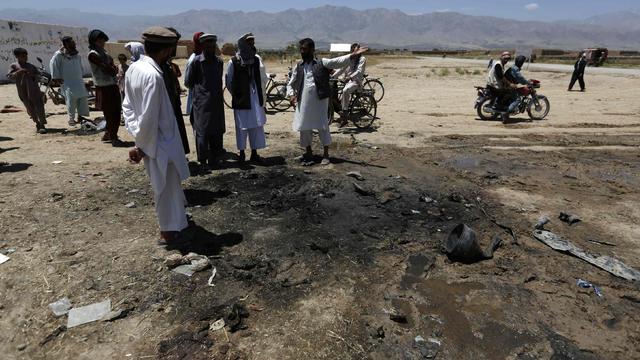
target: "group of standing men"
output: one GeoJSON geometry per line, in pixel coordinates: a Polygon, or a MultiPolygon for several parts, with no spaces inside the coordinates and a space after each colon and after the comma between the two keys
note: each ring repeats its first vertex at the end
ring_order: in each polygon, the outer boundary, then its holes
{"type": "MultiPolygon", "coordinates": [[[[180,133],[178,116],[173,105],[162,65],[167,63],[177,42],[177,34],[168,28],[152,27],[143,33],[146,56],[129,67],[125,81],[125,98],[123,106],[126,127],[135,139],[136,146],[128,153],[133,163],[144,161],[155,195],[156,212],[160,227],[160,244],[172,244],[179,240],[178,233],[189,225],[185,212],[185,198],[180,183],[189,176],[189,170],[180,133]]],[[[194,34],[195,52],[188,62],[185,74],[185,84],[190,91],[188,106],[196,140],[198,162],[205,168],[215,165],[224,151],[222,141],[225,128],[223,90],[223,61],[216,55],[217,36],[200,32],[194,34]]],[[[303,60],[298,64],[289,83],[288,92],[295,107],[294,130],[299,131],[301,144],[306,150],[301,160],[309,161],[312,154],[311,143],[314,130],[318,131],[324,148],[323,163],[329,163],[328,147],[331,141],[329,130],[328,115],[331,70],[349,66],[352,59],[359,59],[366,48],[358,49],[350,54],[334,59],[315,59],[315,43],[310,39],[302,39],[300,43],[300,52],[303,60]]],[[[244,161],[247,138],[252,152],[250,161],[261,162],[257,151],[266,146],[264,127],[266,116],[264,108],[266,73],[262,59],[257,55],[254,35],[250,33],[238,39],[236,55],[227,64],[226,85],[231,93],[240,163],[244,161]]]]}
{"type": "MultiPolygon", "coordinates": [[[[108,36],[100,30],[92,30],[89,35],[89,59],[96,91],[96,107],[103,112],[107,125],[102,140],[116,146],[124,145],[118,138],[121,116],[127,129],[135,139],[135,147],[128,152],[130,161],[137,163],[143,160],[154,191],[156,211],[161,231],[161,243],[168,244],[175,241],[178,233],[188,226],[185,210],[186,200],[180,183],[190,175],[186,155],[190,151],[181,107],[179,71],[170,61],[175,56],[180,35],[174,28],[152,27],[144,31],[142,37],[144,44],[130,43],[126,45],[132,55],[132,64],[128,67],[125,56],[119,56],[119,68],[105,49],[108,36]]],[[[324,149],[322,164],[329,164],[329,148],[331,137],[329,129],[328,108],[331,89],[330,80],[334,70],[345,69],[349,81],[344,92],[353,92],[363,80],[365,47],[353,46],[351,54],[332,59],[316,59],[314,40],[307,38],[299,42],[302,59],[295,68],[288,84],[287,92],[295,109],[293,129],[300,133],[300,143],[305,150],[299,160],[306,164],[313,162],[312,144],[313,132],[317,131],[324,149]]],[[[188,110],[196,141],[197,160],[204,170],[217,166],[224,152],[223,137],[226,128],[225,121],[223,91],[223,61],[217,54],[217,35],[198,32],[193,37],[195,50],[187,64],[184,83],[189,90],[188,110]]],[[[245,162],[247,144],[251,150],[250,162],[263,162],[257,151],[266,147],[264,127],[267,119],[264,106],[267,78],[265,66],[255,47],[255,35],[248,33],[237,40],[237,54],[228,62],[225,82],[232,97],[239,162],[245,162]]],[[[50,62],[52,79],[59,83],[66,102],[70,126],[86,121],[89,115],[88,94],[83,78],[82,62],[73,37],[62,37],[62,48],[56,52],[50,62]]],[[[18,62],[12,65],[9,76],[17,81],[19,93],[39,132],[46,132],[43,97],[37,80],[39,70],[27,62],[27,52],[23,49],[15,49],[18,62]]]]}

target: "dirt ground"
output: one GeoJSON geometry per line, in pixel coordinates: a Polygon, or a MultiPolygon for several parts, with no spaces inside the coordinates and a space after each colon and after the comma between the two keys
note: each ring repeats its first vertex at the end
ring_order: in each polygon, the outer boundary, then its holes
{"type": "MultiPolygon", "coordinates": [[[[484,69],[480,65],[422,59],[375,58],[368,73],[381,78],[387,88],[373,129],[363,132],[351,127],[334,128],[333,165],[302,167],[294,159],[300,153],[290,111],[268,116],[267,165],[239,167],[231,155],[224,170],[192,176],[184,185],[195,225],[185,231],[190,245],[169,251],[155,244],[158,236],[150,185],[142,166],[129,165],[125,150],[100,143],[100,134],[89,134],[67,126],[64,107],[48,104],[50,134],[38,135],[24,113],[0,114],[0,252],[12,258],[0,266],[0,350],[3,359],[602,359],[640,359],[640,285],[613,276],[577,258],[553,250],[532,237],[533,226],[542,214],[552,219],[547,229],[594,253],[613,256],[640,270],[640,103],[637,99],[640,77],[598,74],[587,76],[587,92],[566,92],[568,74],[535,71],[524,75],[543,81],[540,91],[551,100],[551,113],[545,121],[530,122],[521,115],[509,124],[477,120],[473,106],[476,95],[473,85],[483,85],[484,69]],[[460,222],[473,227],[485,247],[496,234],[504,241],[491,260],[470,264],[449,261],[440,249],[448,234],[460,222]],[[65,296],[77,307],[110,299],[113,310],[128,310],[123,318],[108,322],[98,321],[66,330],[66,315],[56,319],[46,305],[65,296]],[[211,268],[190,277],[171,272],[163,263],[167,255],[191,252],[209,256],[217,272],[213,286],[207,286],[211,268]],[[562,210],[579,216],[583,222],[570,226],[557,219],[562,210]],[[580,278],[598,285],[603,297],[575,285],[580,278]],[[210,324],[224,317],[228,326],[223,330],[208,330],[210,324]],[[491,221],[514,228],[515,240],[491,221]],[[360,171],[363,182],[346,176],[348,171],[360,171]],[[364,196],[354,190],[354,181],[371,193],[364,196]],[[419,201],[426,195],[434,201],[419,201]]],[[[0,86],[0,104],[21,106],[13,85],[0,86]]],[[[226,150],[235,152],[232,111],[227,110],[226,150]]],[[[287,64],[272,63],[268,69],[282,77],[287,64]]],[[[131,141],[123,128],[120,136],[131,141]]]]}

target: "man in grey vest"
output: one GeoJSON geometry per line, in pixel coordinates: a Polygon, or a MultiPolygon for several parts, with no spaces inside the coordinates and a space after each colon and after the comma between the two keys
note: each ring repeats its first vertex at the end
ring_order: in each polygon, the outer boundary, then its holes
{"type": "Polygon", "coordinates": [[[315,44],[312,39],[306,38],[299,41],[300,52],[302,59],[292,73],[287,92],[291,103],[295,110],[293,125],[293,130],[300,132],[300,145],[305,148],[305,153],[299,158],[304,165],[313,165],[313,154],[311,146],[314,130],[318,131],[320,139],[324,149],[323,158],[321,164],[326,165],[330,164],[329,149],[331,142],[331,137],[329,128],[328,113],[329,98],[331,94],[330,83],[330,70],[343,68],[349,65],[351,58],[357,57],[368,50],[368,48],[360,48],[350,54],[332,59],[315,59],[315,44]]]}
{"type": "Polygon", "coordinates": [[[246,159],[245,151],[248,137],[251,149],[251,156],[250,161],[256,163],[262,163],[257,151],[266,147],[264,128],[266,117],[264,106],[263,81],[266,77],[260,58],[256,55],[256,48],[250,40],[254,38],[253,34],[246,34],[238,40],[236,56],[230,60],[227,69],[226,81],[227,87],[232,95],[232,104],[236,128],[236,137],[240,163],[244,163],[246,159]]]}

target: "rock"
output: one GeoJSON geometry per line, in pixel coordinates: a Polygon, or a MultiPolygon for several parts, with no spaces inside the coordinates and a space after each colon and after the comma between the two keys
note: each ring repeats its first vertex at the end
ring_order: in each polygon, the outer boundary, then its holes
{"type": "Polygon", "coordinates": [[[26,344],[22,344],[18,345],[17,349],[18,351],[22,351],[25,350],[28,345],[29,344],[24,343],[26,344]]]}
{"type": "Polygon", "coordinates": [[[573,225],[579,222],[581,222],[581,219],[580,218],[576,216],[565,212],[561,212],[559,216],[559,219],[564,222],[568,223],[569,225],[573,225]]]}
{"type": "Polygon", "coordinates": [[[549,217],[543,216],[539,218],[538,222],[534,225],[534,229],[537,230],[543,230],[545,225],[549,223],[550,221],[549,217]]]}
{"type": "Polygon", "coordinates": [[[65,297],[55,302],[51,303],[48,305],[49,309],[53,312],[55,317],[59,317],[67,314],[71,308],[73,306],[72,305],[69,299],[65,297]]]}
{"type": "Polygon", "coordinates": [[[422,202],[429,204],[430,203],[434,202],[434,199],[430,197],[427,195],[423,195],[419,197],[419,201],[422,202]]]}
{"type": "Polygon", "coordinates": [[[399,199],[401,196],[391,191],[385,191],[379,195],[378,200],[381,204],[385,204],[391,201],[399,199]]]}
{"type": "Polygon", "coordinates": [[[53,202],[57,202],[60,201],[64,198],[64,194],[56,192],[54,192],[50,194],[52,203],[53,202]]]}
{"type": "Polygon", "coordinates": [[[126,206],[124,207],[129,208],[135,208],[136,206],[137,205],[133,202],[130,202],[124,205],[126,206]]]}

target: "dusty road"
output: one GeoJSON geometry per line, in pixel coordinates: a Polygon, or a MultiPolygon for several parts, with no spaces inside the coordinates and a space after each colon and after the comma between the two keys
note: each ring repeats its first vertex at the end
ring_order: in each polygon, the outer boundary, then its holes
{"type": "MultiPolygon", "coordinates": [[[[640,269],[640,147],[640,105],[635,92],[640,86],[640,77],[598,74],[587,75],[587,93],[567,92],[567,74],[547,72],[525,73],[542,81],[540,92],[548,96],[552,107],[547,121],[530,122],[520,116],[511,124],[475,120],[473,85],[483,85],[483,66],[435,59],[373,59],[369,74],[381,77],[387,90],[375,128],[367,132],[335,128],[334,163],[328,167],[301,168],[293,159],[301,152],[291,131],[291,111],[268,116],[268,166],[239,168],[231,155],[226,169],[190,178],[184,185],[196,225],[187,231],[191,246],[170,252],[155,245],[157,233],[150,186],[142,168],[126,163],[126,151],[99,143],[100,134],[87,134],[67,127],[65,109],[48,104],[50,134],[37,135],[23,113],[0,114],[0,251],[12,259],[0,265],[0,351],[6,359],[422,359],[601,359],[640,358],[640,285],[613,276],[578,259],[552,250],[531,237],[533,224],[544,214],[553,221],[546,227],[591,252],[615,257],[640,269]],[[439,250],[448,233],[460,222],[473,226],[485,246],[495,234],[504,240],[492,260],[471,264],[452,262],[439,250]],[[114,309],[129,310],[124,318],[66,329],[66,316],[55,318],[46,305],[64,296],[76,307],[110,299],[114,309]],[[209,256],[217,272],[213,287],[207,286],[211,268],[188,278],[170,271],[162,262],[170,254],[190,251],[209,256]],[[360,171],[371,196],[357,194],[347,171],[360,171]],[[561,210],[577,214],[583,221],[571,227],[556,218],[561,210]],[[603,296],[575,285],[582,278],[598,286],[603,296]],[[497,227],[490,218],[515,229],[516,240],[497,227]],[[227,320],[226,330],[206,330],[221,317],[227,320]],[[435,201],[420,202],[425,195],[435,201]]],[[[20,105],[13,86],[1,86],[0,104],[20,105]]],[[[232,113],[227,110],[228,126],[225,148],[234,151],[232,113]]],[[[283,74],[287,66],[269,63],[270,71],[283,74]]]]}
{"type": "MultiPolygon", "coordinates": [[[[585,75],[613,75],[636,76],[640,76],[640,69],[634,68],[621,68],[599,67],[587,67],[585,71],[585,75]]],[[[534,63],[527,63],[523,66],[525,71],[544,72],[553,72],[572,73],[574,69],[573,65],[534,63]]],[[[450,66],[453,64],[461,64],[482,66],[486,66],[488,64],[488,60],[454,58],[430,57],[418,57],[421,59],[436,63],[440,62],[444,66],[450,66]]]]}

